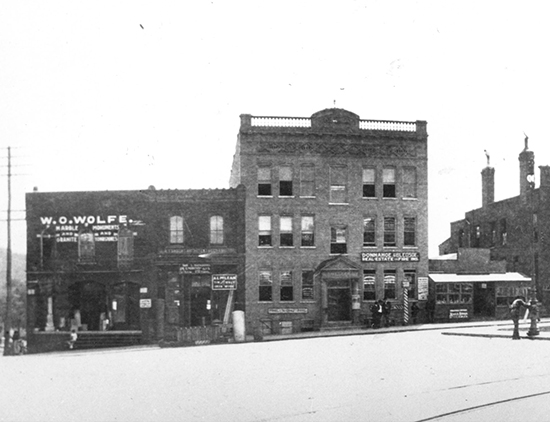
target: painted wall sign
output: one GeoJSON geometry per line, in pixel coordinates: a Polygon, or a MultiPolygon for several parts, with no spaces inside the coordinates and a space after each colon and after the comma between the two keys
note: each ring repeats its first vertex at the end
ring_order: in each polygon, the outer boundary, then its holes
{"type": "Polygon", "coordinates": [[[419,252],[362,252],[361,257],[362,262],[419,262],[419,252]]]}
{"type": "Polygon", "coordinates": [[[206,264],[191,263],[189,264],[183,264],[180,266],[179,273],[182,274],[210,274],[211,272],[211,268],[210,264],[204,263],[206,264]]]}
{"type": "Polygon", "coordinates": [[[308,313],[308,312],[307,308],[270,308],[272,309],[268,309],[268,313],[271,314],[304,314],[308,313]]]}
{"type": "Polygon", "coordinates": [[[237,274],[212,274],[212,290],[236,290],[237,286],[237,274]]]}
{"type": "Polygon", "coordinates": [[[151,308],[152,304],[152,302],[150,298],[146,298],[148,299],[140,299],[140,308],[151,308]]]}
{"type": "MultiPolygon", "coordinates": [[[[127,215],[109,215],[105,216],[83,215],[78,215],[74,216],[60,216],[56,217],[50,216],[41,216],[40,221],[42,225],[47,227],[51,226],[55,232],[54,236],[57,243],[77,243],[79,233],[85,228],[93,233],[95,242],[117,242],[120,225],[145,225],[140,221],[128,219],[127,215]]],[[[49,235],[43,235],[45,238],[49,235]]]]}

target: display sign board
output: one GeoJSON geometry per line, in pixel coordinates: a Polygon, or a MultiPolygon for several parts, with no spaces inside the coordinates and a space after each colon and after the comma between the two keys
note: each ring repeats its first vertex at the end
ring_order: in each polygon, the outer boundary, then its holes
{"type": "Polygon", "coordinates": [[[418,277],[418,299],[421,300],[427,300],[428,298],[429,285],[428,281],[428,277],[418,277]]]}
{"type": "Polygon", "coordinates": [[[212,290],[236,290],[237,286],[237,274],[212,274],[212,290]]]}
{"type": "Polygon", "coordinates": [[[146,298],[148,299],[140,299],[140,308],[151,308],[152,304],[152,302],[150,298],[146,298]]]}
{"type": "Polygon", "coordinates": [[[362,252],[361,257],[362,262],[419,262],[419,252],[362,252]]]}
{"type": "Polygon", "coordinates": [[[308,312],[307,308],[270,308],[272,309],[268,309],[268,313],[271,314],[304,314],[308,313],[308,312]]]}
{"type": "Polygon", "coordinates": [[[202,264],[196,263],[192,263],[190,264],[183,264],[180,266],[179,273],[182,274],[210,274],[211,272],[211,265],[207,263],[202,264]]]}
{"type": "Polygon", "coordinates": [[[469,317],[468,313],[468,309],[450,309],[449,312],[449,318],[450,320],[457,319],[468,319],[469,317]]]}

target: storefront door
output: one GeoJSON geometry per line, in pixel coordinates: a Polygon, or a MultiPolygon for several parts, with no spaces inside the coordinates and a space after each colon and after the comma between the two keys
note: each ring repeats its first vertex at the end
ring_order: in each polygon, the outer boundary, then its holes
{"type": "Polygon", "coordinates": [[[351,293],[349,287],[340,287],[334,288],[328,287],[328,321],[351,321],[351,293]]]}
{"type": "Polygon", "coordinates": [[[474,316],[479,317],[495,317],[495,282],[488,282],[486,283],[474,283],[473,302],[473,306],[474,316]]]}

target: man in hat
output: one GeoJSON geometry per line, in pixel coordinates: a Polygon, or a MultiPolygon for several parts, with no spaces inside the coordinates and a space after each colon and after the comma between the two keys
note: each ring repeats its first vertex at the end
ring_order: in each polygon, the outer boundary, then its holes
{"type": "Polygon", "coordinates": [[[510,306],[512,321],[513,319],[514,327],[512,339],[515,340],[520,340],[519,331],[519,324],[520,312],[522,307],[529,309],[529,305],[524,301],[522,297],[517,296],[510,306]]]}
{"type": "Polygon", "coordinates": [[[529,303],[529,317],[531,321],[529,331],[527,332],[527,336],[531,338],[534,336],[539,335],[540,332],[537,326],[537,323],[539,319],[539,315],[537,303],[536,299],[531,299],[529,303]]]}

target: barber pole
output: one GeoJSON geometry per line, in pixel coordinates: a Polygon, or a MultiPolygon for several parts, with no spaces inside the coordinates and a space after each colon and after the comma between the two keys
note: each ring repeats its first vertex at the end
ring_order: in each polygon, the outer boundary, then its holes
{"type": "Polygon", "coordinates": [[[404,325],[408,324],[409,320],[409,304],[408,289],[410,284],[409,281],[403,281],[403,295],[404,315],[404,325]]]}

